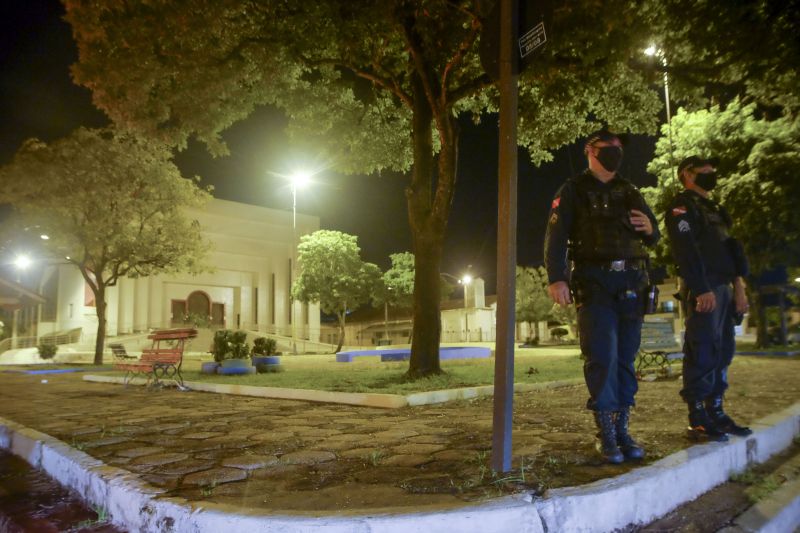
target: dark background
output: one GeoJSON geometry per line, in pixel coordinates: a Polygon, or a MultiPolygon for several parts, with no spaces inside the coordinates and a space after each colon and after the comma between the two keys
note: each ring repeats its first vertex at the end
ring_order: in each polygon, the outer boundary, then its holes
{"type": "MultiPolygon", "coordinates": [[[[68,67],[78,59],[69,24],[62,20],[64,9],[57,0],[26,0],[3,3],[0,39],[0,165],[8,163],[23,141],[32,136],[48,142],[67,135],[78,126],[97,127],[108,124],[105,115],[92,106],[90,91],[72,84],[68,67]]],[[[290,173],[294,158],[302,158],[304,154],[294,154],[282,130],[287,121],[277,110],[264,108],[224,133],[232,155],[214,160],[200,145],[193,143],[175,158],[184,175],[199,175],[204,183],[214,185],[216,197],[291,211],[291,191],[285,180],[273,175],[290,173]]],[[[411,250],[404,191],[407,179],[400,174],[384,173],[379,176],[340,175],[326,170],[320,173],[311,187],[298,192],[297,212],[320,216],[321,228],[338,230],[358,236],[363,258],[385,268],[389,267],[389,253],[411,250]]],[[[497,115],[486,115],[478,126],[463,118],[457,188],[448,229],[442,270],[459,277],[468,270],[486,280],[486,293],[494,293],[496,257],[497,199],[497,115]]],[[[519,154],[518,223],[518,264],[541,265],[544,230],[551,198],[563,181],[586,167],[580,143],[557,150],[554,161],[534,168],[523,148],[519,154]]],[[[645,165],[653,156],[654,138],[633,135],[628,143],[621,173],[639,186],[656,183],[654,178],[646,174],[645,165]]]]}

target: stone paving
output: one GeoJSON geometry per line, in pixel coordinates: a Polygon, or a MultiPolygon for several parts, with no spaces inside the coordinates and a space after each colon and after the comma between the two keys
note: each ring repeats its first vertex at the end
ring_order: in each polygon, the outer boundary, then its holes
{"type": "MultiPolygon", "coordinates": [[[[543,491],[551,487],[580,484],[626,472],[636,464],[604,465],[596,459],[591,416],[583,407],[586,396],[582,386],[516,394],[513,438],[515,472],[495,477],[489,467],[492,421],[492,398],[393,410],[166,390],[83,382],[77,374],[28,375],[0,372],[0,416],[51,435],[109,464],[134,472],[167,495],[272,511],[311,514],[453,507],[519,490],[543,491]]],[[[797,374],[800,360],[738,358],[731,370],[732,389],[728,397],[730,410],[744,422],[776,412],[800,400],[800,389],[784,376],[797,374]]],[[[631,428],[648,450],[647,463],[690,445],[683,437],[685,414],[678,397],[679,380],[642,383],[631,428]]]]}

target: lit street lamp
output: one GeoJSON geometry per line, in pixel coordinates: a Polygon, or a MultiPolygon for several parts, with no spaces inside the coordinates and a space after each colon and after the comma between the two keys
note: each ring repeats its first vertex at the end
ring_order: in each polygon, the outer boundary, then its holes
{"type": "Polygon", "coordinates": [[[664,93],[669,144],[670,154],[670,166],[673,178],[677,179],[675,173],[673,150],[672,130],[671,125],[670,101],[669,94],[668,69],[667,60],[664,51],[651,44],[647,49],[644,50],[645,55],[658,57],[660,60],[664,70],[663,76],[664,78],[664,93]]]}
{"type": "MultiPolygon", "coordinates": [[[[298,170],[291,174],[289,177],[291,183],[292,197],[293,230],[292,235],[292,258],[290,278],[290,290],[296,278],[297,248],[296,221],[296,210],[297,190],[304,188],[310,183],[312,175],[308,172],[304,170],[298,170]]],[[[296,344],[296,305],[290,293],[290,310],[291,328],[292,350],[293,355],[297,353],[296,344]]]]}
{"type": "MultiPolygon", "coordinates": [[[[470,274],[465,274],[460,278],[457,277],[445,272],[439,273],[443,276],[449,277],[464,287],[464,305],[465,327],[465,337],[466,341],[469,341],[468,314],[468,286],[474,280],[470,274]]],[[[470,268],[471,264],[467,267],[470,268]]]]}

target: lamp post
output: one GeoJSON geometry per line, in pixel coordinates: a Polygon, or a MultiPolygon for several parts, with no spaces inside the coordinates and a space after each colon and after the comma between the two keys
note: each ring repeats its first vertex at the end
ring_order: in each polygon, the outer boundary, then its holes
{"type": "Polygon", "coordinates": [[[296,344],[296,307],[295,302],[291,295],[291,288],[296,278],[295,274],[297,259],[296,211],[297,190],[305,187],[310,182],[311,174],[306,171],[298,170],[290,175],[290,179],[292,194],[292,253],[290,275],[290,309],[291,331],[292,351],[293,355],[297,353],[296,344]]]}
{"type": "Polygon", "coordinates": [[[666,117],[668,129],[669,148],[670,152],[670,166],[673,177],[673,179],[677,179],[675,172],[673,152],[673,144],[671,122],[670,102],[669,93],[668,66],[667,60],[664,51],[654,45],[650,45],[644,52],[648,56],[654,56],[659,58],[663,67],[665,110],[666,108],[666,117]]]}
{"type": "MultiPolygon", "coordinates": [[[[25,254],[19,254],[14,259],[13,263],[16,268],[16,282],[21,285],[21,275],[32,263],[31,258],[25,254]]],[[[12,321],[12,338],[17,339],[19,330],[20,310],[18,307],[13,310],[12,321]]]]}

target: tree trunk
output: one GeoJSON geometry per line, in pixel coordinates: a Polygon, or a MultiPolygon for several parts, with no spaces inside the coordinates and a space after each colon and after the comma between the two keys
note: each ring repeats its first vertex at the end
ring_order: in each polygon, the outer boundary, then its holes
{"type": "Polygon", "coordinates": [[[98,281],[97,291],[92,288],[95,295],[96,309],[98,323],[96,337],[94,360],[95,365],[103,365],[103,355],[106,330],[106,314],[105,287],[98,281]]]}
{"type": "Polygon", "coordinates": [[[766,309],[762,302],[762,295],[760,291],[755,291],[753,294],[754,298],[751,299],[752,304],[750,312],[756,319],[756,346],[760,348],[765,348],[769,346],[770,342],[767,325],[766,314],[766,309]]]}
{"type": "Polygon", "coordinates": [[[337,313],[338,317],[339,327],[339,334],[338,345],[335,351],[337,354],[342,348],[345,336],[345,328],[346,310],[339,313],[337,313]]]}
{"type": "Polygon", "coordinates": [[[440,274],[442,252],[445,230],[451,207],[456,176],[457,145],[458,141],[457,122],[448,108],[440,103],[435,116],[432,103],[426,96],[423,81],[417,73],[414,79],[413,147],[414,161],[411,184],[406,191],[410,226],[415,257],[415,274],[413,304],[413,324],[410,362],[407,374],[412,379],[441,373],[439,350],[441,331],[440,298],[441,287],[440,274]],[[439,136],[440,148],[435,176],[431,123],[434,122],[439,136]]]}

